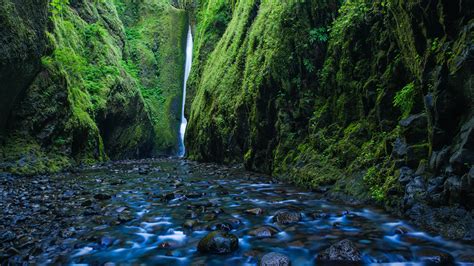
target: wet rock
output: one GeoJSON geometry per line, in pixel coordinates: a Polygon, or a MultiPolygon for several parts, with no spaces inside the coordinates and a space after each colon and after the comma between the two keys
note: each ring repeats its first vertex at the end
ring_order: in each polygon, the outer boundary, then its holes
{"type": "Polygon", "coordinates": [[[425,112],[420,114],[412,115],[405,119],[401,120],[399,124],[402,126],[403,134],[406,139],[408,143],[419,143],[427,138],[427,131],[426,129],[428,125],[428,118],[425,112]]]}
{"type": "Polygon", "coordinates": [[[101,200],[100,201],[111,199],[111,196],[107,194],[103,193],[99,193],[95,195],[94,194],[94,198],[97,200],[101,200]]]}
{"type": "Polygon", "coordinates": [[[138,171],[139,174],[142,175],[146,175],[151,171],[147,168],[139,168],[138,171]]]}
{"type": "Polygon", "coordinates": [[[227,219],[226,222],[230,224],[232,227],[232,229],[237,229],[242,225],[242,221],[240,219],[234,218],[229,218],[231,219],[227,219]]]}
{"type": "Polygon", "coordinates": [[[302,217],[301,218],[301,213],[292,211],[288,211],[284,210],[282,211],[278,211],[273,218],[273,221],[279,224],[285,225],[290,224],[296,223],[300,221],[302,217]]]}
{"type": "Polygon", "coordinates": [[[223,222],[224,223],[217,223],[212,225],[208,227],[208,229],[213,231],[218,230],[222,231],[227,232],[231,231],[233,228],[231,224],[223,222]]]}
{"type": "Polygon", "coordinates": [[[85,200],[85,201],[81,203],[81,206],[85,207],[90,206],[92,205],[92,201],[90,200],[85,200]]]}
{"type": "Polygon", "coordinates": [[[198,222],[195,220],[186,220],[183,225],[184,228],[187,228],[192,229],[198,222]]]}
{"type": "Polygon", "coordinates": [[[394,229],[394,233],[396,234],[403,235],[411,231],[407,228],[403,226],[398,226],[394,229]]]}
{"type": "Polygon", "coordinates": [[[100,245],[104,247],[108,247],[112,245],[115,241],[115,239],[107,236],[103,236],[105,237],[102,237],[100,241],[100,245]]]}
{"type": "Polygon", "coordinates": [[[433,264],[454,265],[454,258],[449,254],[439,250],[433,249],[422,249],[415,252],[415,257],[420,261],[424,263],[433,264]]]}
{"type": "Polygon", "coordinates": [[[255,215],[262,215],[264,211],[262,210],[264,209],[258,208],[254,208],[252,209],[246,210],[245,213],[255,215]]]}
{"type": "Polygon", "coordinates": [[[454,203],[459,202],[461,197],[462,185],[461,178],[458,176],[451,176],[445,181],[444,186],[444,193],[450,203],[454,203]]]}
{"type": "Polygon", "coordinates": [[[0,242],[7,242],[12,241],[16,238],[16,234],[12,231],[7,230],[0,232],[0,242]]]}
{"type": "Polygon", "coordinates": [[[192,211],[188,213],[184,216],[187,218],[194,219],[198,217],[198,214],[196,212],[192,211]]]}
{"type": "Polygon", "coordinates": [[[467,122],[463,125],[460,131],[458,143],[455,145],[453,154],[448,161],[453,165],[456,174],[462,174],[470,169],[466,167],[474,164],[474,117],[467,122]]]}
{"type": "Polygon", "coordinates": [[[223,254],[230,253],[238,249],[239,246],[238,239],[235,235],[228,233],[219,231],[215,231],[210,233],[202,239],[200,241],[198,244],[198,251],[204,253],[219,254],[223,254]]]}
{"type": "Polygon", "coordinates": [[[260,226],[262,227],[258,227],[248,232],[249,235],[261,238],[268,238],[273,236],[279,233],[279,230],[271,226],[260,226]]]}
{"type": "Polygon", "coordinates": [[[441,150],[437,151],[433,151],[433,152],[430,159],[429,165],[431,169],[438,170],[448,161],[448,157],[450,148],[448,145],[441,150]]]}
{"type": "Polygon", "coordinates": [[[271,252],[266,254],[261,258],[260,263],[261,266],[287,266],[291,265],[291,263],[289,257],[283,254],[275,252],[271,252]]]}
{"type": "Polygon", "coordinates": [[[165,201],[169,201],[175,199],[176,196],[174,192],[170,192],[172,193],[168,193],[162,196],[162,200],[165,201]]]}
{"type": "Polygon", "coordinates": [[[217,219],[217,215],[214,213],[207,213],[209,214],[205,214],[203,218],[204,221],[213,221],[217,219]]]}
{"type": "Polygon", "coordinates": [[[202,197],[203,194],[202,193],[192,192],[191,193],[187,193],[186,196],[186,197],[191,199],[194,198],[198,198],[202,197]]]}
{"type": "Polygon", "coordinates": [[[317,260],[323,261],[354,262],[361,262],[361,256],[360,252],[352,241],[346,239],[332,245],[327,249],[323,252],[317,255],[317,260]]]}
{"type": "Polygon", "coordinates": [[[118,215],[118,221],[121,223],[125,223],[130,221],[134,218],[132,214],[128,212],[123,212],[118,215]]]}
{"type": "Polygon", "coordinates": [[[393,146],[393,150],[395,154],[399,157],[405,156],[406,155],[408,150],[408,146],[406,142],[403,138],[398,138],[394,141],[393,146]]]}
{"type": "Polygon", "coordinates": [[[404,199],[404,203],[406,207],[414,206],[412,205],[418,200],[422,199],[426,196],[426,192],[425,183],[422,176],[417,176],[407,184],[405,191],[404,199]]]}

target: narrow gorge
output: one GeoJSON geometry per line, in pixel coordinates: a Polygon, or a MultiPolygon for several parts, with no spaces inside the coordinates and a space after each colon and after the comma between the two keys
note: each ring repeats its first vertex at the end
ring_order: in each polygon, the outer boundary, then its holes
{"type": "Polygon", "coordinates": [[[0,0],[0,265],[35,264],[266,265],[369,265],[373,264],[428,265],[470,265],[474,263],[474,1],[463,0],[35,0],[0,0]]]}

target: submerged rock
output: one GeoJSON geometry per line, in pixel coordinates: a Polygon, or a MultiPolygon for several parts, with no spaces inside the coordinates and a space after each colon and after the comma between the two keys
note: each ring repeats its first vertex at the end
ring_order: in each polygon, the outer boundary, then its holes
{"type": "Polygon", "coordinates": [[[332,245],[327,249],[321,253],[317,255],[317,260],[322,261],[328,261],[351,262],[361,262],[361,255],[359,251],[353,242],[347,239],[346,239],[332,245]]]}
{"type": "Polygon", "coordinates": [[[254,208],[252,209],[246,210],[245,213],[250,214],[256,215],[260,215],[263,214],[264,210],[263,212],[263,209],[259,208],[254,208]]]}
{"type": "Polygon", "coordinates": [[[431,264],[438,264],[449,265],[454,264],[454,260],[452,256],[449,254],[439,250],[431,249],[421,249],[416,252],[415,255],[418,259],[420,261],[424,263],[431,264]]]}
{"type": "Polygon", "coordinates": [[[271,226],[262,226],[249,231],[248,235],[253,236],[261,238],[268,238],[273,236],[279,233],[279,230],[271,226]]]}
{"type": "Polygon", "coordinates": [[[95,195],[94,194],[94,198],[97,200],[101,200],[99,201],[111,199],[111,196],[107,194],[103,193],[99,193],[95,195]]]}
{"type": "Polygon", "coordinates": [[[261,266],[287,266],[291,265],[291,261],[290,261],[289,257],[283,254],[275,252],[271,252],[264,255],[261,260],[260,263],[261,266]]]}
{"type": "Polygon", "coordinates": [[[273,218],[273,221],[279,224],[285,225],[290,224],[296,223],[300,221],[302,217],[301,218],[301,213],[292,211],[288,211],[284,210],[286,211],[278,211],[273,218]]]}
{"type": "Polygon", "coordinates": [[[210,233],[202,239],[200,241],[198,244],[198,251],[204,253],[219,254],[223,254],[230,253],[238,249],[239,245],[238,239],[235,235],[224,232],[219,231],[215,231],[210,233]]]}

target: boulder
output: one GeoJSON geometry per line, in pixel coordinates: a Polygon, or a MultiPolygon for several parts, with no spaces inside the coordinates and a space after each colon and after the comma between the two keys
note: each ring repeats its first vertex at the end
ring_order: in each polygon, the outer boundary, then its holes
{"type": "Polygon", "coordinates": [[[320,261],[343,262],[361,262],[361,254],[353,242],[347,239],[346,239],[332,245],[327,249],[321,253],[317,255],[317,260],[320,261]]]}
{"type": "Polygon", "coordinates": [[[292,211],[282,210],[284,211],[279,211],[274,215],[273,220],[275,222],[279,224],[285,225],[290,224],[296,223],[300,221],[302,217],[301,218],[301,213],[292,211]]]}
{"type": "Polygon", "coordinates": [[[215,231],[210,233],[202,239],[200,241],[197,248],[199,252],[205,253],[216,254],[227,254],[237,250],[239,246],[239,242],[237,236],[224,232],[219,231],[215,231]]]}
{"type": "Polygon", "coordinates": [[[408,207],[413,206],[413,205],[417,200],[422,199],[426,196],[426,185],[424,181],[422,176],[417,176],[407,184],[405,191],[404,199],[404,203],[406,207],[408,207]]]}
{"type": "Polygon", "coordinates": [[[279,230],[271,226],[262,226],[251,230],[248,234],[252,236],[258,237],[261,238],[268,238],[273,236],[279,233],[279,230]]]}
{"type": "Polygon", "coordinates": [[[289,257],[283,254],[275,252],[271,252],[266,254],[261,258],[260,263],[261,266],[287,266],[291,265],[291,261],[290,261],[289,257]]]}

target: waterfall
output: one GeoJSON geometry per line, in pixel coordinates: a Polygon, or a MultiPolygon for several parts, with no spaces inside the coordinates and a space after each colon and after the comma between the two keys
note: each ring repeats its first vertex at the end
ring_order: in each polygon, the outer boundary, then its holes
{"type": "Polygon", "coordinates": [[[187,39],[186,52],[185,71],[183,87],[183,94],[181,122],[180,129],[179,149],[178,156],[183,158],[185,154],[185,149],[184,138],[187,124],[187,120],[184,113],[185,109],[186,93],[186,89],[187,81],[189,77],[192,61],[193,43],[191,27],[189,24],[187,39]]]}

